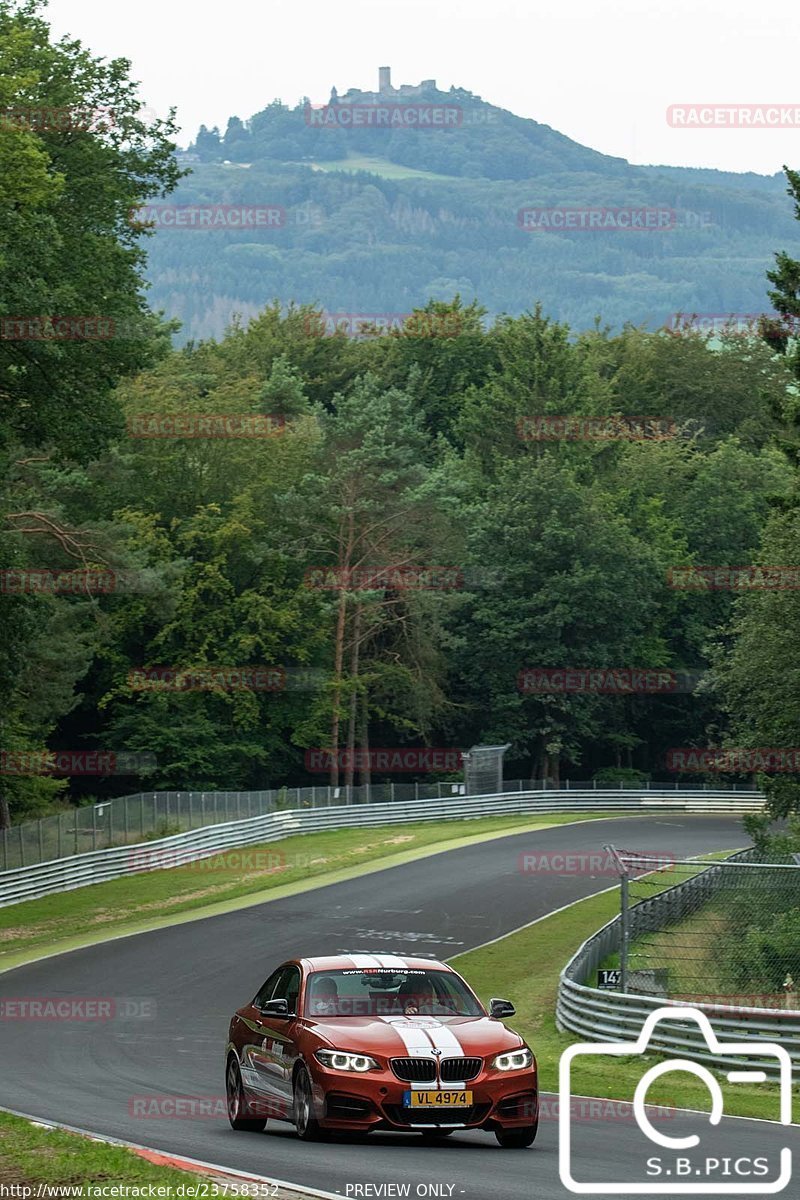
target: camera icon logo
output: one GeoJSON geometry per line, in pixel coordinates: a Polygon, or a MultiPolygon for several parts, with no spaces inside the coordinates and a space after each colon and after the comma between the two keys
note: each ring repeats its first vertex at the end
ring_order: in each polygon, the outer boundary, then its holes
{"type": "Polygon", "coordinates": [[[752,1164],[767,1163],[766,1158],[737,1158],[731,1179],[731,1158],[708,1157],[704,1146],[694,1160],[685,1154],[701,1145],[697,1133],[675,1138],[654,1127],[646,1110],[648,1088],[658,1079],[672,1071],[690,1072],[707,1086],[711,1097],[710,1127],[718,1126],[724,1114],[724,1097],[719,1081],[707,1066],[684,1058],[669,1059],[646,1070],[636,1087],[632,1105],[635,1122],[647,1139],[671,1155],[648,1159],[647,1179],[636,1181],[578,1181],[573,1175],[573,1130],[571,1122],[572,1063],[582,1056],[629,1057],[646,1054],[658,1023],[695,1021],[711,1053],[720,1059],[718,1070],[723,1071],[729,1083],[766,1083],[764,1060],[776,1060],[779,1092],[779,1125],[789,1126],[792,1118],[792,1061],[786,1049],[779,1044],[752,1040],[745,1042],[720,1042],[706,1014],[696,1008],[664,1006],[649,1014],[636,1041],[612,1043],[579,1043],[568,1048],[561,1056],[559,1074],[559,1166],[562,1185],[574,1194],[593,1195],[749,1195],[771,1195],[782,1191],[792,1179],[792,1153],[789,1147],[780,1148],[778,1174],[769,1181],[754,1183],[752,1177],[771,1173],[768,1168],[752,1169],[752,1164]],[[730,1068],[730,1057],[757,1059],[752,1068],[730,1068]],[[723,1176],[718,1172],[725,1163],[723,1176]]]}

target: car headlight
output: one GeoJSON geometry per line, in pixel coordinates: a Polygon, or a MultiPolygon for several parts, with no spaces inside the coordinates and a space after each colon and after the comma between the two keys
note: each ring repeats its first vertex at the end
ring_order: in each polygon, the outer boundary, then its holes
{"type": "Polygon", "coordinates": [[[506,1071],[524,1069],[532,1066],[534,1059],[532,1052],[526,1047],[520,1049],[498,1055],[492,1060],[491,1065],[495,1070],[506,1071]]]}
{"type": "Polygon", "coordinates": [[[379,1069],[379,1064],[371,1057],[362,1054],[322,1049],[315,1052],[315,1056],[322,1065],[332,1069],[362,1073],[372,1070],[379,1069]]]}

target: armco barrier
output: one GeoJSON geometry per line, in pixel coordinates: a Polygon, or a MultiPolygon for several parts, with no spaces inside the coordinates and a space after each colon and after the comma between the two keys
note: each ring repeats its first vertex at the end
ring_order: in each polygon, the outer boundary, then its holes
{"type": "Polygon", "coordinates": [[[142,861],[160,859],[165,866],[176,866],[229,849],[272,842],[290,835],[350,827],[366,827],[418,821],[477,818],[481,816],[575,812],[662,812],[668,810],[696,813],[736,814],[761,810],[764,800],[760,792],[726,791],[628,791],[594,789],[564,792],[550,790],[435,799],[282,810],[247,819],[213,825],[160,839],[85,853],[0,873],[0,906],[113,879],[153,868],[142,861]]]}
{"type": "MultiPolygon", "coordinates": [[[[617,916],[583,944],[564,969],[560,979],[556,1015],[558,1029],[578,1034],[583,1042],[635,1041],[648,1015],[658,1008],[669,1007],[679,1011],[687,1005],[661,997],[601,990],[583,983],[620,947],[621,920],[617,916]]],[[[778,1042],[788,1050],[795,1069],[800,1068],[800,1012],[705,1003],[688,1005],[707,1014],[720,1041],[753,1041],[753,1055],[757,1057],[759,1041],[778,1042]]],[[[675,1020],[658,1024],[649,1045],[654,1051],[695,1060],[719,1067],[741,1066],[744,1061],[752,1069],[759,1067],[772,1077],[776,1074],[776,1059],[723,1057],[711,1053],[696,1022],[675,1020]]],[[[662,892],[666,912],[674,905],[676,895],[685,889],[712,889],[720,869],[712,866],[691,879],[662,892]]],[[[651,909],[658,906],[660,897],[656,896],[646,902],[651,909]]],[[[746,852],[733,858],[746,859],[746,852]]]]}
{"type": "MultiPolygon", "coordinates": [[[[48,816],[21,822],[0,830],[0,873],[91,851],[101,850],[263,815],[291,808],[310,808],[448,798],[466,793],[463,782],[441,781],[427,783],[394,781],[364,785],[332,787],[322,784],[251,791],[152,791],[117,797],[77,807],[70,806],[48,816]]],[[[565,780],[561,781],[506,780],[496,790],[505,793],[526,793],[538,790],[576,792],[601,790],[670,792],[687,790],[676,781],[639,783],[565,780]]],[[[746,793],[752,789],[747,784],[690,785],[690,790],[717,793],[721,791],[746,793]]],[[[490,794],[494,788],[474,789],[469,795],[490,794]]]]}

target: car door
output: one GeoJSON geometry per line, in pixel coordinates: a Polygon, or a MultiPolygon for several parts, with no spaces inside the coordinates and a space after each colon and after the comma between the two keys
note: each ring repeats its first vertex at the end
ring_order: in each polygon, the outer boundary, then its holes
{"type": "Polygon", "coordinates": [[[264,1096],[270,1095],[266,1089],[270,1076],[264,1065],[265,1051],[264,1017],[261,1012],[266,1003],[275,994],[276,986],[284,974],[285,969],[283,965],[273,972],[264,983],[250,1005],[240,1011],[241,1025],[241,1047],[240,1063],[243,1082],[249,1091],[264,1096]]]}
{"type": "Polygon", "coordinates": [[[286,999],[289,1014],[285,1017],[273,1013],[264,1019],[265,1023],[262,1027],[264,1038],[261,1058],[269,1095],[288,1116],[292,1110],[292,1078],[294,1065],[299,1053],[295,1038],[298,1027],[297,1020],[297,1010],[301,985],[301,972],[298,966],[291,964],[283,969],[271,999],[286,999]]]}
{"type": "Polygon", "coordinates": [[[243,1078],[250,1090],[258,1094],[264,1102],[265,1115],[290,1115],[292,1099],[292,1069],[297,1052],[292,1035],[296,1024],[295,1017],[300,989],[301,973],[296,965],[284,964],[265,983],[255,998],[247,1015],[247,1043],[245,1047],[247,1074],[243,1063],[242,1070],[243,1078]],[[267,1001],[285,998],[290,1012],[285,1016],[264,1012],[267,1001]]]}

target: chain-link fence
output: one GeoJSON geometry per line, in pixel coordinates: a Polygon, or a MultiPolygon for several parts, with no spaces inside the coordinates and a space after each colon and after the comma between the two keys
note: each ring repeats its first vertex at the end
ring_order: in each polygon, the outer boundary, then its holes
{"type": "Polygon", "coordinates": [[[701,862],[610,848],[620,869],[620,953],[608,962],[612,975],[601,974],[601,981],[620,990],[693,1003],[713,1003],[741,1008],[797,1008],[800,1004],[800,868],[789,855],[784,862],[764,863],[751,850],[710,866],[701,862]]]}
{"type": "MultiPolygon", "coordinates": [[[[465,794],[465,783],[440,782],[432,784],[392,783],[332,788],[322,785],[254,791],[146,792],[63,811],[34,821],[23,822],[0,831],[0,871],[11,870],[91,850],[136,843],[218,823],[263,815],[284,809],[311,808],[341,805],[432,799],[465,794]]],[[[509,793],[536,790],[610,790],[617,786],[606,782],[546,781],[517,780],[503,782],[501,791],[509,793]]],[[[619,790],[677,792],[686,788],[673,782],[646,784],[619,783],[619,790]]],[[[749,785],[714,785],[695,786],[692,790],[753,792],[749,785]]]]}

